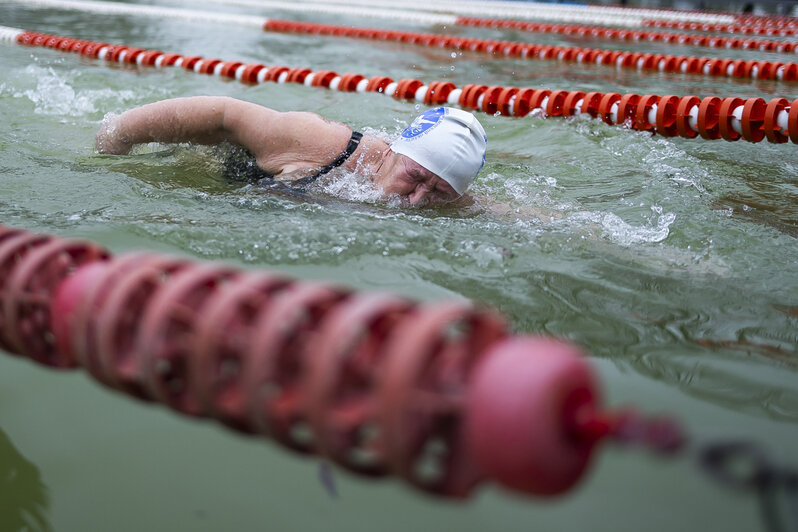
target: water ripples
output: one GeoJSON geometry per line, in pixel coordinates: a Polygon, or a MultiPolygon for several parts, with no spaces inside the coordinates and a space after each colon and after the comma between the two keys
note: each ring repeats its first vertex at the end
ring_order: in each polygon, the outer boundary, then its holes
{"type": "MultiPolygon", "coordinates": [[[[110,244],[133,242],[214,260],[230,260],[256,267],[278,267],[291,273],[337,279],[364,289],[389,289],[419,298],[462,297],[492,305],[507,315],[516,331],[554,334],[577,340],[595,355],[727,408],[795,422],[798,288],[798,249],[795,245],[795,154],[781,146],[711,143],[656,137],[583,119],[502,118],[479,115],[489,135],[488,162],[473,190],[474,205],[410,211],[379,199],[378,191],[357,175],[337,175],[316,184],[305,199],[223,181],[213,151],[191,147],[148,146],[127,157],[101,157],[91,150],[95,131],[104,115],[164,97],[208,93],[238,96],[281,109],[313,109],[388,140],[412,121],[415,108],[377,95],[354,96],[293,86],[244,87],[178,71],[153,72],[84,64],[47,50],[31,65],[28,50],[9,49],[9,67],[0,79],[0,111],[15,121],[0,134],[0,146],[16,148],[0,152],[3,221],[30,228],[94,235],[110,244]]],[[[375,63],[406,77],[415,75],[391,56],[392,46],[365,48],[352,67],[372,76],[375,63]]],[[[296,66],[301,52],[290,47],[302,37],[270,35],[252,50],[268,49],[270,61],[296,66]]],[[[474,57],[456,57],[457,77],[502,73],[507,65],[482,69],[474,57]]],[[[351,49],[340,43],[328,50],[313,49],[320,57],[310,68],[334,67],[334,52],[351,49]]],[[[172,48],[178,52],[191,35],[177,23],[172,48]]],[[[202,46],[234,46],[218,35],[202,46]]],[[[435,72],[439,61],[453,61],[445,54],[425,66],[435,72]]],[[[555,70],[537,64],[530,76],[555,70]]],[[[119,27],[119,35],[134,38],[131,28],[119,27]]]]}

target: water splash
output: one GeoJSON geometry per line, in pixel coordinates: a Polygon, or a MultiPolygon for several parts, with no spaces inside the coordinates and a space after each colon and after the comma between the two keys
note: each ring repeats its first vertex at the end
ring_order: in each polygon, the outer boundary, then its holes
{"type": "Polygon", "coordinates": [[[106,108],[111,103],[133,100],[136,95],[132,90],[115,90],[111,88],[93,89],[82,89],[76,90],[70,80],[66,76],[59,74],[53,67],[43,67],[36,65],[29,65],[23,70],[23,74],[35,80],[37,84],[35,88],[14,92],[14,98],[28,98],[34,105],[34,113],[44,115],[80,117],[90,115],[106,108]]]}
{"type": "Polygon", "coordinates": [[[676,215],[672,213],[664,213],[656,206],[652,208],[657,217],[647,225],[636,226],[629,223],[613,212],[585,211],[571,213],[564,219],[564,223],[572,229],[576,228],[593,234],[598,233],[601,238],[605,238],[616,244],[627,247],[635,244],[656,243],[664,241],[669,235],[671,226],[676,219],[676,215]]]}
{"type": "Polygon", "coordinates": [[[670,231],[670,227],[676,219],[675,213],[665,213],[657,217],[655,226],[633,226],[627,223],[618,216],[612,213],[607,213],[602,216],[601,224],[604,230],[604,235],[615,243],[625,246],[629,246],[633,244],[663,242],[668,236],[670,231]]]}
{"type": "Polygon", "coordinates": [[[341,172],[331,178],[319,183],[322,192],[341,199],[352,201],[368,203],[377,203],[382,197],[382,191],[360,172],[341,172]]]}

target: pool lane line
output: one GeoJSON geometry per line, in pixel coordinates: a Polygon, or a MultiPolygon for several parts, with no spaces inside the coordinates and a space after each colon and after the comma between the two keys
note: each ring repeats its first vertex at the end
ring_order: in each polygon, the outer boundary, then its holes
{"type": "Polygon", "coordinates": [[[399,99],[433,105],[456,105],[495,116],[572,117],[582,116],[601,120],[608,124],[646,131],[668,137],[698,138],[733,141],[743,139],[752,142],[768,141],[772,143],[798,142],[798,99],[791,102],[784,98],[774,98],[769,101],[756,97],[747,99],[711,96],[701,99],[696,96],[646,95],[538,89],[469,84],[459,88],[449,81],[437,81],[427,84],[417,79],[407,78],[396,81],[386,76],[367,77],[356,73],[339,74],[329,70],[314,71],[308,68],[267,65],[185,55],[32,32],[0,26],[0,40],[23,45],[45,47],[121,64],[156,67],[181,67],[188,71],[255,84],[267,82],[294,83],[346,92],[376,92],[399,99]]]}
{"type": "Polygon", "coordinates": [[[270,19],[263,26],[268,31],[342,37],[400,42],[455,50],[485,53],[491,56],[535,60],[551,60],[614,67],[618,69],[633,69],[644,73],[648,71],[748,79],[767,79],[788,82],[798,81],[798,63],[790,62],[685,56],[551,45],[543,45],[510,41],[481,39],[422,33],[353,27],[270,19]]]}
{"type": "Polygon", "coordinates": [[[324,14],[334,14],[358,17],[386,19],[419,24],[431,25],[479,27],[506,30],[510,29],[532,33],[555,34],[568,36],[587,37],[612,41],[651,42],[668,45],[680,45],[704,47],[764,51],[779,53],[798,53],[798,42],[721,36],[628,29],[604,26],[591,26],[571,24],[554,24],[513,19],[477,18],[414,11],[343,5],[316,3],[294,3],[271,0],[203,0],[209,3],[261,9],[275,9],[305,13],[324,14]]]}
{"type": "MultiPolygon", "coordinates": [[[[494,9],[500,2],[492,1],[488,10],[475,6],[476,2],[438,2],[431,4],[423,0],[414,0],[413,7],[418,11],[450,12],[481,17],[500,18],[524,18],[542,20],[551,20],[563,22],[582,22],[591,24],[636,27],[661,25],[666,28],[674,25],[695,23],[696,17],[682,12],[664,11],[665,17],[644,19],[638,16],[615,18],[604,16],[588,16],[573,14],[558,14],[563,6],[555,4],[541,4],[545,9],[518,11],[518,5],[533,5],[533,3],[504,2],[508,6],[514,6],[503,11],[494,9]]],[[[330,5],[340,0],[316,0],[312,5],[303,9],[323,13],[334,13],[333,6],[351,11],[353,4],[364,8],[373,9],[377,0],[345,0],[345,6],[330,5]]],[[[718,28],[718,31],[726,31],[730,28],[743,27],[732,18],[714,16],[700,17],[701,29],[706,32],[710,28],[718,28]]],[[[281,2],[277,0],[265,0],[259,7],[273,7],[278,9],[293,10],[302,9],[293,3],[281,2]]],[[[34,0],[11,0],[19,3],[51,5],[51,2],[38,2],[34,0]]],[[[798,29],[798,23],[786,23],[777,27],[784,29],[798,29]]],[[[418,18],[418,13],[403,17],[412,20],[418,18]]],[[[387,2],[382,5],[392,8],[396,6],[387,2]]],[[[773,27],[773,25],[755,27],[759,29],[773,27]]],[[[631,8],[621,8],[628,11],[636,11],[631,8]]],[[[405,11],[410,6],[402,5],[405,11]]],[[[768,36],[776,33],[767,32],[768,36]]]]}
{"type": "MultiPolygon", "coordinates": [[[[474,494],[476,486],[493,482],[524,495],[552,497],[572,491],[588,471],[592,458],[606,443],[672,458],[689,451],[694,440],[673,414],[647,414],[635,407],[604,404],[601,380],[583,348],[562,338],[511,333],[508,317],[487,305],[457,300],[423,302],[395,294],[358,291],[329,281],[306,281],[267,269],[247,270],[228,264],[164,255],[147,251],[115,255],[97,243],[0,226],[0,261],[5,275],[0,280],[0,343],[4,352],[55,370],[82,370],[109,389],[195,420],[215,421],[240,434],[267,440],[300,454],[317,456],[363,478],[382,479],[391,475],[428,494],[461,500],[474,494]],[[438,450],[432,456],[428,449],[433,442],[438,450]]],[[[726,472],[727,457],[721,448],[711,456],[718,477],[726,472]]],[[[759,460],[760,469],[792,479],[792,470],[759,460]]]]}
{"type": "MultiPolygon", "coordinates": [[[[400,8],[441,13],[453,13],[495,18],[509,17],[536,20],[553,20],[622,26],[639,26],[654,22],[678,24],[683,23],[693,23],[705,25],[732,25],[737,27],[798,29],[798,17],[765,17],[761,19],[754,17],[742,17],[738,14],[730,13],[710,13],[695,11],[653,10],[649,8],[636,8],[613,6],[592,6],[512,1],[508,2],[489,0],[485,2],[456,0],[438,0],[434,3],[423,0],[404,0],[400,8]]],[[[319,3],[386,7],[397,8],[396,4],[389,0],[312,0],[319,3]]]]}
{"type": "MultiPolygon", "coordinates": [[[[508,17],[515,18],[568,20],[620,25],[640,25],[642,19],[684,21],[693,21],[718,24],[723,23],[735,23],[734,15],[706,13],[691,11],[661,10],[646,8],[636,8],[612,6],[598,6],[526,1],[524,2],[491,0],[487,1],[469,0],[438,0],[431,2],[424,0],[402,0],[401,9],[409,9],[466,15],[485,16],[495,18],[508,17]]],[[[391,7],[396,8],[397,4],[389,0],[313,0],[319,3],[391,7]]]]}
{"type": "Polygon", "coordinates": [[[315,0],[311,3],[292,4],[288,7],[280,6],[285,2],[250,0],[205,0],[218,4],[235,5],[258,8],[272,8],[299,11],[337,13],[336,9],[346,9],[352,11],[363,10],[355,15],[399,19],[406,14],[425,14],[429,17],[439,17],[443,20],[439,22],[432,19],[434,23],[455,25],[457,17],[468,15],[478,17],[504,17],[550,21],[631,27],[641,27],[643,19],[638,16],[621,18],[602,15],[592,15],[583,12],[571,13],[555,9],[551,10],[525,9],[519,13],[517,6],[512,9],[498,9],[494,6],[487,8],[472,3],[442,4],[422,1],[403,3],[400,11],[395,4],[387,1],[355,0],[340,2],[328,0],[315,0]]]}
{"type": "MultiPolygon", "coordinates": [[[[798,30],[798,17],[782,15],[755,15],[726,12],[708,12],[697,10],[687,10],[661,9],[642,7],[582,5],[490,0],[485,1],[473,0],[438,0],[434,3],[423,0],[403,0],[401,7],[443,13],[475,13],[492,17],[505,16],[513,16],[538,20],[558,17],[576,19],[581,17],[588,21],[619,25],[627,25],[633,22],[647,26],[653,23],[660,23],[664,25],[695,24],[710,26],[729,26],[733,28],[749,28],[758,30],[775,29],[789,29],[798,30]]],[[[397,6],[390,0],[313,0],[321,3],[369,6],[377,5],[391,7],[397,6]]],[[[777,35],[766,31],[761,34],[777,35]]]]}
{"type": "MultiPolygon", "coordinates": [[[[765,79],[787,82],[798,82],[798,63],[760,60],[740,60],[607,50],[603,49],[541,45],[509,41],[457,37],[434,34],[309,23],[221,13],[150,6],[141,6],[100,1],[89,2],[78,0],[25,0],[24,5],[95,12],[103,14],[148,16],[180,18],[185,20],[243,24],[249,27],[260,25],[263,31],[306,34],[388,41],[395,41],[424,46],[483,53],[491,57],[536,60],[552,60],[636,70],[640,72],[663,72],[745,79],[765,79]]],[[[0,0],[0,3],[19,3],[19,0],[0,0]]]]}
{"type": "Polygon", "coordinates": [[[643,20],[641,24],[645,27],[653,27],[707,32],[765,36],[779,36],[784,37],[798,35],[798,26],[794,25],[776,26],[770,26],[766,25],[758,26],[754,26],[735,24],[712,24],[691,22],[656,20],[643,20]]]}
{"type": "Polygon", "coordinates": [[[770,27],[798,29],[798,17],[791,15],[759,15],[737,13],[733,15],[735,21],[734,24],[739,26],[756,27],[770,27]]]}
{"type": "Polygon", "coordinates": [[[664,32],[657,32],[642,30],[630,30],[606,27],[596,27],[573,25],[556,25],[513,20],[469,18],[459,17],[456,25],[494,28],[499,29],[512,29],[535,33],[542,33],[636,42],[652,42],[661,44],[764,51],[782,53],[798,53],[798,42],[749,38],[745,39],[734,37],[718,36],[664,32]]]}

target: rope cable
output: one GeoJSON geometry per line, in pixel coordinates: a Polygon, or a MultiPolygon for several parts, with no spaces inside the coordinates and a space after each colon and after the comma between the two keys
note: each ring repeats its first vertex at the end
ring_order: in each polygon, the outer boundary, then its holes
{"type": "Polygon", "coordinates": [[[702,34],[690,34],[658,32],[642,30],[626,30],[610,27],[540,23],[511,19],[472,18],[440,14],[429,14],[417,11],[372,8],[313,3],[292,3],[268,0],[204,0],[215,4],[230,5],[259,9],[270,8],[294,12],[338,14],[360,17],[387,19],[422,24],[450,25],[519,30],[529,32],[636,42],[645,41],[673,45],[685,45],[701,47],[728,48],[790,53],[798,51],[798,42],[757,39],[741,39],[723,36],[710,37],[702,34]]]}
{"type": "Polygon", "coordinates": [[[286,82],[349,92],[377,92],[399,99],[421,102],[430,105],[451,104],[497,116],[583,116],[601,120],[610,125],[618,125],[671,137],[737,140],[741,138],[750,142],[759,142],[765,139],[773,143],[798,142],[798,99],[791,103],[784,98],[773,98],[768,102],[761,98],[710,97],[645,95],[539,89],[468,84],[459,89],[449,81],[436,81],[426,85],[420,80],[407,78],[396,81],[386,76],[367,77],[355,73],[339,74],[332,71],[316,71],[306,68],[252,64],[176,54],[31,32],[13,28],[0,27],[0,39],[23,45],[46,47],[122,64],[158,67],[181,67],[188,71],[238,80],[244,83],[286,82]]]}
{"type": "MultiPolygon", "coordinates": [[[[676,56],[661,54],[624,52],[601,49],[539,45],[508,41],[452,37],[436,34],[429,34],[295,22],[258,17],[148,6],[123,5],[114,2],[69,0],[26,0],[33,5],[114,14],[173,17],[187,20],[243,24],[251,27],[259,26],[265,31],[277,31],[390,41],[399,41],[415,44],[486,53],[490,55],[529,59],[554,60],[612,66],[619,68],[751,79],[769,79],[789,82],[798,81],[798,62],[749,61],[718,58],[676,56]]],[[[6,2],[19,0],[0,0],[6,2]]]]}

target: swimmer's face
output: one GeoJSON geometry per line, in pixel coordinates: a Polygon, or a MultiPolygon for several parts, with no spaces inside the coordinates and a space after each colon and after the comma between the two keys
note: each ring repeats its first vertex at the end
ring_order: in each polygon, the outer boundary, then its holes
{"type": "Polygon", "coordinates": [[[374,182],[382,188],[385,196],[397,196],[410,205],[420,207],[448,202],[456,199],[460,196],[447,182],[406,156],[391,152],[391,161],[383,165],[375,176],[374,182]]]}

